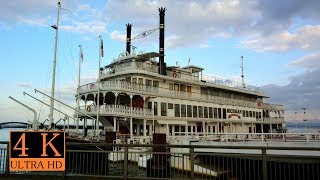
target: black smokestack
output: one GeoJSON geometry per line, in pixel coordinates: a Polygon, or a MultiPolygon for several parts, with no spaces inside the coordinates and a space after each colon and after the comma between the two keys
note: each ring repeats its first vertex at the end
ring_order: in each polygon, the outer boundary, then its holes
{"type": "Polygon", "coordinates": [[[130,51],[131,47],[130,49],[131,43],[131,34],[132,24],[128,24],[130,23],[126,24],[127,29],[126,27],[127,32],[126,45],[126,53],[127,51],[129,55],[130,53],[130,51]]]}
{"type": "Polygon", "coordinates": [[[159,55],[160,53],[159,62],[159,73],[163,75],[166,75],[166,63],[164,61],[164,32],[165,14],[166,8],[160,7],[162,8],[159,8],[160,23],[159,24],[159,55]]]}

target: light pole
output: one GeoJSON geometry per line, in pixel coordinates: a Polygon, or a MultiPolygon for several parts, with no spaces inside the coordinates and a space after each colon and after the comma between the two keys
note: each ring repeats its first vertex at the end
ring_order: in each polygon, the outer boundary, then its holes
{"type": "Polygon", "coordinates": [[[305,134],[307,132],[306,129],[306,120],[307,122],[306,115],[306,109],[308,108],[300,108],[304,110],[304,117],[303,118],[305,119],[303,119],[305,126],[305,134]]]}

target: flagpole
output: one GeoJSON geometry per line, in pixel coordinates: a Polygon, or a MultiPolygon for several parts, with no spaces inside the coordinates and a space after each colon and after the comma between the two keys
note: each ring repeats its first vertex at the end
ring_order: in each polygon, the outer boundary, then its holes
{"type": "Polygon", "coordinates": [[[97,98],[97,110],[96,127],[96,132],[97,140],[99,140],[99,115],[100,109],[99,105],[100,95],[100,69],[101,57],[103,54],[102,55],[103,47],[102,37],[100,34],[99,39],[100,39],[99,54],[99,58],[98,69],[98,73],[97,90],[98,93],[97,98]]]}
{"type": "MultiPolygon", "coordinates": [[[[80,50],[79,55],[79,62],[78,69],[79,67],[78,76],[78,86],[77,90],[78,88],[77,95],[77,108],[79,112],[80,110],[80,97],[79,93],[80,89],[80,79],[81,65],[81,61],[83,61],[82,47],[83,46],[79,45],[80,50]]],[[[78,132],[79,122],[79,113],[77,113],[77,121],[76,128],[76,132],[78,132]]]]}

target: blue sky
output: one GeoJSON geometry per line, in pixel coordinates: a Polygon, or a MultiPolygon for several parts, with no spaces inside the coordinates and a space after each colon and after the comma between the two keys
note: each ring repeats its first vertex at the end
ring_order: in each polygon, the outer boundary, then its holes
{"type": "MultiPolygon", "coordinates": [[[[168,65],[175,65],[177,60],[181,66],[187,65],[189,57],[192,64],[205,67],[205,74],[240,81],[240,57],[244,55],[245,63],[245,83],[262,87],[271,98],[270,102],[285,105],[287,120],[300,119],[302,117],[293,117],[293,112],[297,111],[302,115],[301,107],[307,107],[309,119],[320,119],[320,93],[320,83],[318,79],[320,72],[319,54],[320,36],[319,12],[320,4],[317,0],[304,1],[294,0],[273,1],[255,0],[244,1],[238,0],[175,1],[163,0],[159,1],[137,0],[104,1],[62,0],[62,7],[71,11],[61,11],[57,64],[56,97],[71,105],[75,105],[74,95],[77,82],[77,76],[79,56],[79,45],[83,45],[84,61],[82,65],[81,84],[94,81],[97,76],[99,40],[98,36],[102,35],[104,41],[105,57],[101,60],[104,66],[125,49],[125,23],[133,23],[133,36],[144,31],[158,27],[159,20],[157,7],[163,6],[167,8],[165,28],[165,59],[168,65]]],[[[50,93],[55,31],[50,26],[56,23],[57,1],[20,0],[7,2],[0,7],[0,26],[1,72],[0,121],[6,121],[32,119],[32,114],[10,100],[7,96],[12,96],[28,104],[40,113],[41,119],[45,119],[47,115],[47,108],[29,98],[22,95],[23,90],[43,100],[47,99],[33,93],[34,87],[50,93]]],[[[133,45],[138,47],[138,51],[158,51],[158,31],[147,37],[134,41],[133,45]]]]}

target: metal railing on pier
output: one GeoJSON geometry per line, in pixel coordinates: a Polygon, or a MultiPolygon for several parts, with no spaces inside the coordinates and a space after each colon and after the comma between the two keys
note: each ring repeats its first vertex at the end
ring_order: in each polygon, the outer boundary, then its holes
{"type": "Polygon", "coordinates": [[[247,141],[258,142],[308,142],[306,143],[313,142],[320,142],[320,133],[198,133],[192,132],[194,133],[188,132],[189,133],[183,132],[174,132],[169,138],[173,139],[181,137],[188,137],[188,139],[200,140],[207,141],[231,142],[247,141]]]}
{"type": "MultiPolygon", "coordinates": [[[[281,179],[319,179],[320,171],[320,147],[280,147],[238,146],[178,145],[156,145],[134,144],[109,144],[101,143],[97,144],[87,143],[67,143],[66,162],[66,171],[59,175],[89,177],[121,178],[150,179],[170,178],[203,179],[260,179],[264,180],[281,179]],[[249,152],[245,154],[227,153],[223,150],[232,150],[237,151],[241,149],[249,152]],[[281,151],[287,155],[275,155],[270,152],[281,151]],[[213,149],[220,149],[220,152],[207,152],[213,149]],[[166,149],[166,152],[158,152],[159,149],[166,149]],[[290,156],[290,152],[301,152],[290,156]],[[199,151],[199,149],[207,149],[207,151],[199,151]],[[250,151],[255,151],[259,153],[250,153],[250,151]]],[[[9,172],[8,154],[6,148],[2,148],[0,156],[1,158],[0,174],[15,174],[15,172],[9,172]]],[[[7,142],[0,142],[6,146],[7,142]]]]}

